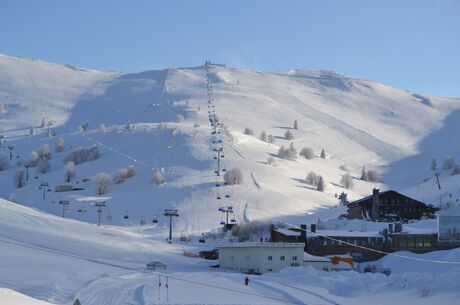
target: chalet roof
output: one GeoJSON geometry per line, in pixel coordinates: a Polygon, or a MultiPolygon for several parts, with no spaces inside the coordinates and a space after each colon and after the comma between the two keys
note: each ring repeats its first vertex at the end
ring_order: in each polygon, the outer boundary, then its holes
{"type": "MultiPolygon", "coordinates": [[[[379,192],[379,196],[381,196],[390,193],[395,193],[403,197],[409,198],[415,201],[424,205],[426,205],[426,204],[418,200],[405,195],[398,192],[394,190],[389,190],[385,191],[379,192]]],[[[373,196],[374,195],[370,195],[354,201],[353,201],[348,204],[348,206],[354,206],[364,201],[371,199],[373,196]]]]}

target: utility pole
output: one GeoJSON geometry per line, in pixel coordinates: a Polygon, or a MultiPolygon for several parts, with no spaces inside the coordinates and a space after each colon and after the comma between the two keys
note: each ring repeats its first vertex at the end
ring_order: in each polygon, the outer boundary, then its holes
{"type": "Polygon", "coordinates": [[[62,217],[65,218],[65,212],[67,208],[65,207],[71,204],[69,202],[68,200],[59,200],[59,205],[62,205],[62,217]]]}
{"type": "Polygon", "coordinates": [[[165,209],[163,216],[169,216],[170,220],[169,236],[168,242],[171,243],[172,243],[172,217],[177,217],[180,215],[177,213],[177,209],[165,209]]]}
{"type": "Polygon", "coordinates": [[[102,225],[101,224],[101,215],[103,211],[102,208],[106,206],[105,201],[97,201],[99,202],[95,202],[94,205],[95,206],[99,209],[97,210],[98,214],[98,226],[102,225]]]}
{"type": "Polygon", "coordinates": [[[26,169],[26,181],[28,181],[29,177],[29,169],[30,165],[29,164],[25,164],[24,166],[26,169]]]}
{"type": "Polygon", "coordinates": [[[229,214],[232,214],[233,212],[233,207],[231,206],[227,206],[229,207],[220,207],[218,210],[221,212],[226,214],[226,226],[230,225],[229,224],[229,214]]]}
{"type": "Polygon", "coordinates": [[[46,192],[49,185],[49,183],[47,182],[41,182],[40,187],[42,190],[43,188],[43,200],[45,200],[46,196],[46,192]]]}
{"type": "Polygon", "coordinates": [[[11,162],[13,154],[12,153],[15,147],[13,146],[15,145],[9,145],[8,147],[9,151],[10,149],[9,158],[11,162]]]}
{"type": "Polygon", "coordinates": [[[220,176],[220,161],[221,157],[224,157],[221,154],[223,153],[223,149],[221,146],[220,148],[216,148],[212,149],[216,152],[217,152],[217,157],[213,157],[216,159],[217,159],[217,170],[214,172],[218,175],[216,176],[220,176]]]}

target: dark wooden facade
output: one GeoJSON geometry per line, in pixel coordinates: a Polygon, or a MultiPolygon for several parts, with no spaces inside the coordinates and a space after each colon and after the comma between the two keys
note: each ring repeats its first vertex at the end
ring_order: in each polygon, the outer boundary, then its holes
{"type": "Polygon", "coordinates": [[[348,204],[348,216],[352,219],[360,219],[364,218],[368,219],[390,221],[401,220],[420,219],[425,216],[428,217],[433,217],[434,213],[436,210],[434,207],[430,206],[392,190],[381,192],[377,189],[373,189],[373,195],[357,200],[348,204]]]}

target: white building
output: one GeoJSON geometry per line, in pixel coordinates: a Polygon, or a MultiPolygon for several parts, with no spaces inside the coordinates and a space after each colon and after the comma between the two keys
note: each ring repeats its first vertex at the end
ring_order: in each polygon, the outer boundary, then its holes
{"type": "Polygon", "coordinates": [[[304,257],[304,243],[282,243],[260,242],[247,242],[243,243],[235,243],[220,245],[217,247],[219,250],[219,267],[241,272],[256,273],[276,272],[288,266],[302,266],[304,257]]]}

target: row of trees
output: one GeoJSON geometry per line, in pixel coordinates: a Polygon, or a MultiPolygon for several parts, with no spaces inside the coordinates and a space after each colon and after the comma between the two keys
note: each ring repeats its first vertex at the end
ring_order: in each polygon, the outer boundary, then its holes
{"type": "MultiPolygon", "coordinates": [[[[445,171],[451,171],[451,174],[454,175],[459,175],[460,173],[460,166],[456,165],[455,159],[454,158],[449,156],[444,160],[442,168],[445,171]]],[[[437,163],[436,159],[433,158],[431,164],[430,169],[433,170],[437,170],[437,163]]]]}

